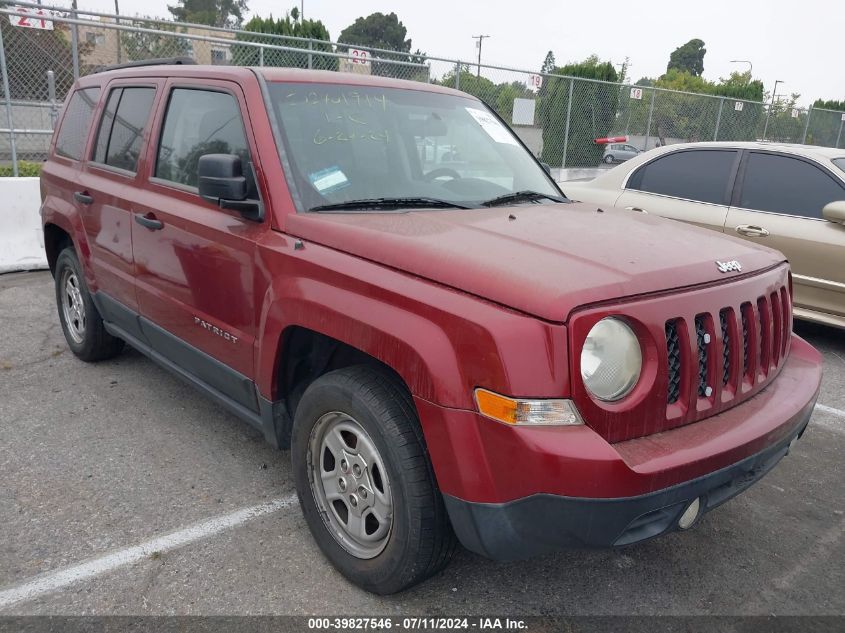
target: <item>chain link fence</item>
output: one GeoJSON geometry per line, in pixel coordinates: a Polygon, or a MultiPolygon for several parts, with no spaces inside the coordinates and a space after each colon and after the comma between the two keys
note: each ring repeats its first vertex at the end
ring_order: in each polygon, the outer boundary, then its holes
{"type": "Polygon", "coordinates": [[[116,64],[160,58],[187,57],[200,64],[285,67],[369,74],[430,83],[456,88],[482,99],[506,121],[534,154],[554,168],[596,167],[608,158],[611,145],[595,141],[615,137],[626,138],[614,144],[640,150],[681,142],[765,140],[839,147],[844,141],[845,113],[819,109],[788,108],[782,103],[770,104],[548,74],[497,66],[316,40],[220,28],[141,17],[128,17],[24,3],[0,3],[0,71],[4,113],[0,110],[0,169],[16,174],[25,172],[29,161],[44,160],[59,110],[75,79],[116,64]]]}

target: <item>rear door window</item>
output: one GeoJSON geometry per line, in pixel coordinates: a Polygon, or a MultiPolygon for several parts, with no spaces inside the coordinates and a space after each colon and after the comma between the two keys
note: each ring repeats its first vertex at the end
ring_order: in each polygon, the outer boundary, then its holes
{"type": "Polygon", "coordinates": [[[94,161],[129,171],[135,173],[140,154],[143,136],[150,114],[156,90],[151,87],[121,87],[112,90],[102,117],[95,148],[94,161]]]}
{"type": "Polygon", "coordinates": [[[693,150],[674,152],[650,162],[640,168],[632,175],[627,184],[627,188],[635,190],[713,204],[726,205],[728,201],[728,194],[737,155],[737,150],[693,150]]]}
{"type": "Polygon", "coordinates": [[[748,209],[821,219],[823,207],[830,202],[845,199],[845,188],[821,168],[803,160],[783,155],[753,152],[748,155],[738,207],[748,209]]]}
{"type": "Polygon", "coordinates": [[[100,87],[77,89],[71,97],[57,137],[55,151],[57,155],[76,160],[81,159],[94,111],[98,102],[100,94],[100,87]]]}

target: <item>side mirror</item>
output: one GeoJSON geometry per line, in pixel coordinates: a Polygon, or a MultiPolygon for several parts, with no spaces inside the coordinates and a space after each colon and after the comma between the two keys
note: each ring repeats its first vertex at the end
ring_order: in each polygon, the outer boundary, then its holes
{"type": "Polygon", "coordinates": [[[204,199],[224,209],[236,210],[248,219],[260,221],[263,217],[260,201],[248,199],[248,190],[247,179],[243,174],[242,164],[239,156],[231,154],[207,154],[200,157],[198,161],[198,183],[199,195],[204,199]]]}
{"type": "Polygon", "coordinates": [[[829,203],[823,208],[822,212],[823,218],[833,223],[845,224],[845,201],[835,201],[829,203]]]}
{"type": "Polygon", "coordinates": [[[540,164],[544,170],[545,170],[548,175],[551,175],[551,165],[545,162],[541,162],[540,164]]]}

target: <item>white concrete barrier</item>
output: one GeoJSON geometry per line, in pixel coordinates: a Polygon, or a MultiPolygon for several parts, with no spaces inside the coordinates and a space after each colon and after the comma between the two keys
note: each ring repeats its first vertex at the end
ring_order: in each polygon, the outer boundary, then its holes
{"type": "Polygon", "coordinates": [[[38,178],[11,178],[0,178],[0,273],[47,268],[40,214],[40,194],[38,178]]]}

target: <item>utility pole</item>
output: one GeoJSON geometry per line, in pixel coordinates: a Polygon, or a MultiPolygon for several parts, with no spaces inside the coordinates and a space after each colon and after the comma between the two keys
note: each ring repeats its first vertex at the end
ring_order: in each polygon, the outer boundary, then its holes
{"type": "Polygon", "coordinates": [[[477,77],[481,78],[480,77],[480,72],[481,56],[483,39],[491,37],[490,35],[480,35],[476,36],[472,36],[472,38],[478,40],[476,44],[478,51],[478,58],[477,77]]]}
{"type": "MultiPolygon", "coordinates": [[[[121,30],[116,30],[115,35],[117,44],[116,45],[116,60],[119,65],[121,62],[121,39],[120,41],[121,34],[121,30]]],[[[117,24],[120,24],[119,14],[119,4],[118,0],[114,0],[115,12],[115,20],[117,24]]]]}
{"type": "Polygon", "coordinates": [[[776,80],[774,86],[772,96],[771,104],[768,110],[767,110],[762,140],[766,140],[768,126],[772,110],[774,106],[778,84],[786,83],[780,80],[776,80]]]}

